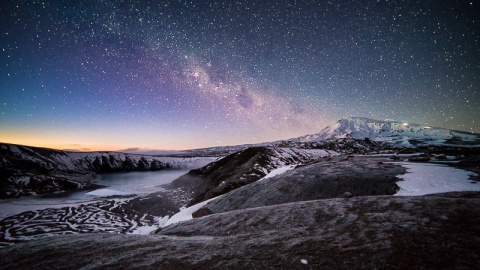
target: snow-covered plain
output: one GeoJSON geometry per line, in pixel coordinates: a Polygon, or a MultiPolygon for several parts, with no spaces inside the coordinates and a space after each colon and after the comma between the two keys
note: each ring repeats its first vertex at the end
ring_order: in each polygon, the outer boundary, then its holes
{"type": "Polygon", "coordinates": [[[469,179],[470,176],[475,176],[475,174],[471,172],[443,165],[427,163],[418,163],[402,162],[394,164],[399,164],[407,169],[407,173],[396,177],[403,179],[396,184],[401,188],[395,195],[398,196],[413,196],[458,191],[480,191],[480,183],[469,179]]]}
{"type": "MultiPolygon", "coordinates": [[[[392,162],[392,163],[401,165],[407,169],[407,173],[396,177],[403,179],[396,184],[401,188],[394,196],[415,196],[447,192],[460,191],[480,191],[480,184],[468,178],[475,175],[474,173],[440,164],[401,162],[392,162]]],[[[222,197],[222,195],[197,204],[190,207],[181,209],[181,211],[170,218],[162,227],[172,224],[192,219],[192,213],[203,207],[208,203],[222,197]]],[[[258,181],[282,174],[286,172],[294,169],[297,165],[283,166],[272,171],[258,181]]]]}

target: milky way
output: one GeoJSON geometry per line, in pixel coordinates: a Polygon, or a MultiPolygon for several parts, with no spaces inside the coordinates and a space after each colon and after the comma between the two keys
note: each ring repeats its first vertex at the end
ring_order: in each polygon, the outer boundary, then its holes
{"type": "Polygon", "coordinates": [[[181,1],[47,1],[3,1],[0,5],[0,141],[59,148],[119,150],[123,148],[160,149],[179,149],[269,141],[289,138],[317,132],[330,123],[343,117],[360,116],[378,119],[395,119],[472,132],[480,132],[480,3],[473,1],[181,1]]]}

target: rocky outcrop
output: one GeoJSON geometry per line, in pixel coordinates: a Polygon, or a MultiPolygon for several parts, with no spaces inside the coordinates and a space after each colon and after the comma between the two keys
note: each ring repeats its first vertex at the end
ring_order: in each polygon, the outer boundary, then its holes
{"type": "Polygon", "coordinates": [[[326,158],[310,164],[297,166],[295,169],[232,191],[219,198],[208,203],[205,207],[210,209],[214,213],[228,212],[228,211],[286,203],[311,200],[378,195],[394,195],[399,189],[396,183],[401,180],[396,176],[407,172],[402,166],[386,163],[388,159],[384,157],[339,156],[326,158]]]}
{"type": "Polygon", "coordinates": [[[391,144],[380,142],[375,142],[368,138],[363,139],[347,138],[341,138],[337,139],[332,139],[321,141],[300,141],[290,140],[278,142],[276,145],[279,147],[291,147],[303,149],[322,149],[331,150],[339,153],[346,154],[363,154],[392,148],[391,144]]]}
{"type": "Polygon", "coordinates": [[[160,170],[171,168],[187,168],[193,165],[199,164],[203,165],[216,159],[214,158],[192,158],[176,157],[148,156],[111,152],[72,152],[8,144],[0,144],[0,198],[6,198],[34,194],[48,193],[58,191],[93,188],[97,186],[90,182],[96,173],[131,171],[160,170]]]}
{"type": "Polygon", "coordinates": [[[192,213],[192,217],[195,218],[197,218],[210,215],[214,213],[209,209],[207,208],[200,208],[200,209],[192,213]]]}
{"type": "Polygon", "coordinates": [[[199,169],[192,170],[185,175],[180,177],[167,186],[169,188],[182,188],[192,191],[193,198],[189,205],[191,205],[226,193],[256,181],[263,177],[273,170],[282,166],[294,164],[301,164],[311,162],[327,156],[338,155],[334,151],[311,149],[299,149],[266,147],[252,147],[232,154],[220,160],[211,163],[199,169]]]}

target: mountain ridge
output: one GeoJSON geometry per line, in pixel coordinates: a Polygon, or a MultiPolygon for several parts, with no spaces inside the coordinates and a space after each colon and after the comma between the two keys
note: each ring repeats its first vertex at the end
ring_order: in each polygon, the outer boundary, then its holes
{"type": "Polygon", "coordinates": [[[347,153],[352,153],[360,149],[366,152],[376,150],[373,148],[405,148],[426,147],[480,147],[480,133],[470,133],[465,131],[453,130],[389,119],[383,120],[379,120],[363,117],[345,117],[326,127],[319,132],[289,139],[253,144],[247,144],[228,146],[219,146],[202,148],[179,151],[178,155],[195,156],[213,156],[226,155],[252,147],[284,147],[326,149],[347,153]],[[378,126],[375,128],[369,128],[368,124],[378,126]],[[395,132],[387,132],[387,130],[392,130],[395,132]],[[372,143],[376,144],[372,148],[372,143]],[[340,147],[335,147],[339,145],[344,145],[340,147]]]}
{"type": "Polygon", "coordinates": [[[317,142],[329,140],[348,138],[359,139],[363,139],[367,138],[379,142],[387,142],[406,147],[417,146],[418,144],[412,143],[412,140],[420,140],[420,144],[429,145],[458,146],[463,145],[454,140],[458,140],[469,145],[473,143],[480,145],[480,134],[470,133],[442,128],[432,127],[431,126],[394,120],[379,120],[361,117],[350,117],[340,119],[334,124],[325,128],[318,133],[303,136],[287,140],[297,142],[317,142]]]}
{"type": "Polygon", "coordinates": [[[200,166],[215,160],[215,158],[193,157],[150,156],[115,152],[73,152],[34,147],[0,143],[0,198],[5,198],[59,191],[98,188],[98,186],[90,182],[96,173],[131,171],[139,171],[188,168],[200,166]]]}

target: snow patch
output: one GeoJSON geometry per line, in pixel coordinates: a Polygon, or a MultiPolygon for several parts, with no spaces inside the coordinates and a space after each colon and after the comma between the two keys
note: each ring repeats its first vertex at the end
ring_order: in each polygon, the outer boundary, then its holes
{"type": "Polygon", "coordinates": [[[187,208],[181,208],[179,212],[172,216],[162,227],[163,227],[183,221],[193,219],[192,214],[193,213],[198,210],[204,206],[208,203],[219,198],[223,196],[224,195],[220,195],[220,196],[215,197],[205,201],[199,203],[194,205],[187,208]]]}
{"type": "Polygon", "coordinates": [[[261,179],[257,181],[260,181],[276,176],[284,173],[288,171],[292,170],[297,166],[295,165],[287,165],[289,166],[284,166],[273,170],[261,179]]]}
{"type": "Polygon", "coordinates": [[[401,189],[394,195],[399,196],[418,196],[422,195],[440,193],[458,191],[480,191],[480,183],[476,183],[469,179],[470,176],[476,176],[474,173],[460,169],[449,167],[445,165],[426,163],[410,163],[404,162],[400,163],[395,163],[401,165],[407,169],[407,174],[396,176],[404,180],[396,183],[401,189]]]}
{"type": "Polygon", "coordinates": [[[168,221],[169,217],[170,216],[167,216],[163,217],[154,217],[154,221],[152,225],[144,225],[138,226],[132,231],[126,234],[148,235],[155,231],[161,227],[168,221]]]}
{"type": "Polygon", "coordinates": [[[25,177],[20,177],[16,179],[16,181],[18,184],[22,184],[25,185],[29,183],[30,181],[30,177],[28,176],[23,176],[25,177]]]}

